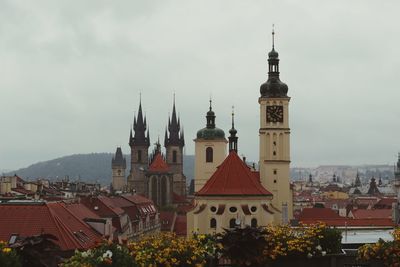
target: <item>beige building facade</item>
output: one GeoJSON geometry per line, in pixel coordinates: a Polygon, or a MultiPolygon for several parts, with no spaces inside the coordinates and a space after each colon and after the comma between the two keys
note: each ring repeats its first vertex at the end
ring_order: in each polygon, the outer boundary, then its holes
{"type": "Polygon", "coordinates": [[[126,166],[126,160],[123,156],[122,151],[120,147],[118,147],[116,151],[115,155],[112,160],[112,184],[113,190],[118,191],[122,191],[126,189],[126,180],[125,176],[126,166]]]}
{"type": "Polygon", "coordinates": [[[210,102],[210,107],[206,117],[207,121],[206,127],[198,131],[196,139],[194,140],[195,144],[195,168],[194,193],[198,192],[206,183],[211,176],[217,169],[218,166],[223,162],[227,155],[227,145],[228,141],[226,140],[224,131],[220,129],[215,126],[215,114],[212,110],[211,101],[210,102]]]}
{"type": "Polygon", "coordinates": [[[289,104],[290,98],[287,94],[288,90],[288,86],[279,79],[279,56],[273,46],[272,50],[269,54],[268,64],[269,66],[268,79],[260,88],[261,95],[259,99],[260,109],[260,127],[259,131],[260,145],[259,163],[261,183],[273,194],[272,204],[274,208],[280,211],[274,214],[274,224],[288,223],[293,217],[293,197],[290,185],[290,139],[289,116],[289,104]]]}

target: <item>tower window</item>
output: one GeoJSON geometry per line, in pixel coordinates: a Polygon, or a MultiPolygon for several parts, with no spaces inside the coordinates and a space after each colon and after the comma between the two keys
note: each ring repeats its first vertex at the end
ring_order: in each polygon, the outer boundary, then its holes
{"type": "Polygon", "coordinates": [[[275,168],[273,171],[274,176],[275,175],[277,174],[277,170],[275,168]]]}
{"type": "Polygon", "coordinates": [[[175,150],[173,150],[172,155],[172,159],[173,163],[176,163],[177,161],[177,151],[175,150]]]}
{"type": "Polygon", "coordinates": [[[138,162],[141,162],[142,160],[142,151],[140,150],[138,150],[137,156],[138,162]]]}
{"type": "Polygon", "coordinates": [[[206,150],[206,162],[213,162],[213,148],[211,147],[207,147],[206,150]]]}
{"type": "Polygon", "coordinates": [[[276,146],[276,141],[273,141],[273,145],[276,146]]]}
{"type": "Polygon", "coordinates": [[[255,218],[251,219],[251,227],[257,227],[257,220],[258,219],[255,218]]]}
{"type": "Polygon", "coordinates": [[[276,151],[273,151],[273,156],[276,156],[276,151]]]}
{"type": "Polygon", "coordinates": [[[229,228],[235,228],[236,226],[236,219],[232,218],[231,220],[230,218],[229,224],[229,228]]]}
{"type": "Polygon", "coordinates": [[[214,228],[215,230],[217,223],[217,222],[215,218],[211,218],[210,223],[210,228],[214,228]]]}

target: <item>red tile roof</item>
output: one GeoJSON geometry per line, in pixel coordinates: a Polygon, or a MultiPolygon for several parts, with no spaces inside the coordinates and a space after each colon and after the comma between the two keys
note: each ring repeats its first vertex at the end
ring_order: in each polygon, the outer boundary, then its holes
{"type": "Polygon", "coordinates": [[[161,231],[166,231],[170,232],[173,224],[174,217],[175,215],[173,211],[162,211],[161,210],[160,215],[161,231]]]}
{"type": "Polygon", "coordinates": [[[43,234],[41,233],[54,235],[58,239],[56,242],[62,250],[87,249],[93,247],[96,243],[101,241],[101,236],[91,228],[77,216],[67,208],[64,203],[57,202],[55,203],[44,203],[34,204],[30,203],[12,204],[6,204],[0,205],[0,236],[0,240],[8,241],[11,234],[18,234],[22,237],[43,234]]]}
{"type": "Polygon", "coordinates": [[[375,219],[380,218],[391,218],[392,216],[392,210],[390,209],[355,209],[357,210],[353,210],[352,213],[355,219],[364,219],[371,218],[375,219]]]}
{"type": "Polygon", "coordinates": [[[312,220],[316,221],[324,219],[339,219],[341,218],[336,212],[329,208],[304,208],[300,214],[299,215],[298,219],[299,221],[312,220]]]}
{"type": "Polygon", "coordinates": [[[136,195],[122,195],[122,197],[135,204],[146,204],[150,203],[153,204],[153,202],[152,200],[145,197],[139,194],[134,194],[136,195]]]}
{"type": "Polygon", "coordinates": [[[204,186],[195,194],[198,196],[232,196],[236,195],[241,196],[272,196],[272,194],[262,186],[260,182],[250,170],[250,169],[238,156],[235,151],[231,151],[228,156],[218,168],[216,172],[212,175],[204,186]]]}
{"type": "Polygon", "coordinates": [[[169,171],[169,167],[162,157],[161,153],[157,153],[153,161],[150,165],[148,170],[151,172],[167,172],[169,171]]]}
{"type": "Polygon", "coordinates": [[[375,205],[375,207],[386,208],[390,208],[391,210],[393,203],[397,203],[397,198],[387,197],[380,199],[375,205]]]}
{"type": "Polygon", "coordinates": [[[33,195],[36,193],[30,190],[28,190],[22,187],[18,187],[16,188],[12,188],[11,191],[26,195],[33,195]]]}
{"type": "Polygon", "coordinates": [[[330,226],[334,226],[341,227],[339,226],[358,227],[391,227],[395,226],[395,225],[391,219],[384,219],[380,218],[376,219],[358,219],[344,218],[340,218],[338,219],[331,219],[309,220],[302,220],[300,221],[304,224],[314,224],[317,222],[323,222],[327,225],[330,226]]]}
{"type": "Polygon", "coordinates": [[[174,195],[172,195],[173,199],[173,203],[176,204],[187,204],[189,203],[186,198],[187,197],[174,193],[176,192],[171,193],[174,195]]]}
{"type": "Polygon", "coordinates": [[[175,221],[173,232],[174,232],[179,236],[186,236],[187,232],[187,219],[186,215],[177,215],[175,221]]]}

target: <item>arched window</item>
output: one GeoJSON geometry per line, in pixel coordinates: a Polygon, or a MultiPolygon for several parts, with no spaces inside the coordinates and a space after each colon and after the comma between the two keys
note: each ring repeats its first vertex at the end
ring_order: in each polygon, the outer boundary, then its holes
{"type": "Polygon", "coordinates": [[[138,152],[137,155],[138,162],[141,162],[142,160],[142,151],[140,150],[136,151],[138,152]]]}
{"type": "Polygon", "coordinates": [[[251,227],[257,227],[257,220],[258,219],[255,218],[251,219],[251,227]]]}
{"type": "Polygon", "coordinates": [[[215,229],[217,224],[217,222],[215,218],[211,218],[210,223],[210,228],[211,228],[215,229]]]}
{"type": "Polygon", "coordinates": [[[157,178],[155,176],[151,176],[153,177],[150,177],[151,188],[150,195],[151,193],[151,198],[155,204],[158,204],[158,193],[157,178]]]}
{"type": "Polygon", "coordinates": [[[167,189],[168,191],[167,187],[168,185],[167,181],[167,177],[163,176],[161,179],[161,201],[160,206],[164,206],[167,205],[167,189]]]}
{"type": "Polygon", "coordinates": [[[207,147],[206,150],[206,162],[213,162],[213,148],[211,147],[207,147]]]}
{"type": "Polygon", "coordinates": [[[175,150],[173,150],[172,155],[172,159],[173,163],[176,163],[177,161],[177,151],[175,150]]]}
{"type": "Polygon", "coordinates": [[[236,226],[236,219],[232,218],[231,220],[230,218],[229,224],[229,228],[235,228],[236,226]]]}

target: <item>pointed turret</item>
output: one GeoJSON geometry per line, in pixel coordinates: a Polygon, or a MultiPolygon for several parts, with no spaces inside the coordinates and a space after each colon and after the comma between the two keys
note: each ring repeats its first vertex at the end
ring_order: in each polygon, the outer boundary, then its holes
{"type": "Polygon", "coordinates": [[[354,185],[356,187],[361,187],[361,181],[359,176],[359,172],[357,171],[356,177],[354,185]]]}
{"type": "Polygon", "coordinates": [[[121,147],[117,147],[117,149],[115,155],[112,159],[112,167],[120,167],[125,169],[126,167],[126,160],[123,156],[122,152],[121,147]]]}
{"type": "Polygon", "coordinates": [[[134,117],[134,124],[133,128],[134,132],[134,137],[130,139],[130,143],[129,141],[130,146],[149,146],[150,144],[149,136],[146,137],[146,132],[147,126],[146,117],[143,116],[141,101],[142,100],[140,100],[138,112],[138,115],[134,117]]]}
{"type": "Polygon", "coordinates": [[[280,74],[279,69],[279,54],[275,50],[274,41],[275,32],[273,28],[272,35],[272,50],[268,54],[268,62],[269,68],[268,75],[268,79],[265,83],[261,85],[260,89],[261,97],[288,97],[287,94],[288,90],[288,86],[280,80],[279,75],[280,74]]]}
{"type": "Polygon", "coordinates": [[[164,143],[165,147],[170,146],[184,146],[184,141],[181,137],[180,130],[180,119],[178,119],[176,111],[175,98],[174,96],[172,115],[168,120],[168,132],[166,132],[164,143]],[[169,136],[168,134],[169,131],[169,136]]]}
{"type": "Polygon", "coordinates": [[[228,137],[229,141],[229,152],[234,151],[237,153],[238,149],[238,137],[236,136],[237,132],[237,131],[234,127],[234,115],[233,106],[232,108],[232,115],[231,113],[232,119],[232,128],[229,130],[230,136],[228,137]]]}
{"type": "Polygon", "coordinates": [[[125,175],[126,165],[126,160],[123,155],[121,148],[122,147],[117,147],[115,155],[112,159],[112,165],[111,163],[112,171],[112,185],[111,183],[112,190],[123,191],[126,185],[125,175]]]}

